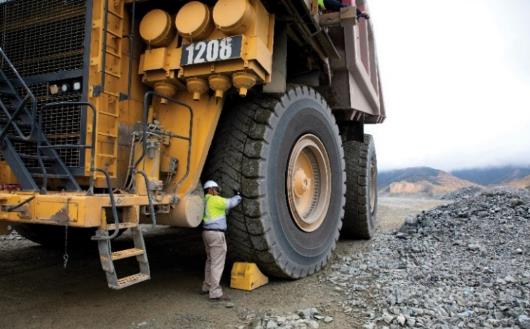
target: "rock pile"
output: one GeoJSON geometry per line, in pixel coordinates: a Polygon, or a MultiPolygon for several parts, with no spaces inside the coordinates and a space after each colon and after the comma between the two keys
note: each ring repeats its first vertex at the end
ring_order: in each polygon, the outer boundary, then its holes
{"type": "Polygon", "coordinates": [[[483,188],[479,186],[471,186],[463,188],[462,188],[455,191],[444,194],[441,198],[441,199],[446,200],[455,200],[472,198],[473,197],[484,191],[484,188],[483,188]]]}
{"type": "Polygon", "coordinates": [[[530,199],[528,192],[495,190],[470,197],[460,194],[454,203],[441,206],[411,219],[397,232],[378,235],[371,244],[371,250],[357,255],[341,257],[324,279],[333,285],[333,289],[342,293],[344,298],[342,305],[344,312],[352,315],[352,319],[360,319],[353,327],[389,329],[407,327],[439,329],[460,328],[513,328],[530,329],[530,199]]]}

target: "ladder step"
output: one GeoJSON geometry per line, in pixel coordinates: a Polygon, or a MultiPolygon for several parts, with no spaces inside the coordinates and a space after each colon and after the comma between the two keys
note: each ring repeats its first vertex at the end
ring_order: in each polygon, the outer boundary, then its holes
{"type": "Polygon", "coordinates": [[[107,33],[108,33],[117,38],[122,38],[122,35],[109,29],[107,29],[107,33]]]}
{"type": "Polygon", "coordinates": [[[106,53],[115,57],[119,59],[121,59],[121,55],[111,50],[108,50],[107,48],[106,53]]]}
{"type": "Polygon", "coordinates": [[[108,12],[108,13],[113,15],[120,19],[123,19],[123,16],[121,14],[109,9],[108,12]]]}
{"type": "Polygon", "coordinates": [[[109,287],[113,289],[119,290],[144,281],[150,280],[150,276],[145,274],[139,273],[137,274],[132,275],[122,278],[118,279],[117,284],[116,286],[112,285],[109,284],[109,287]]]}
{"type": "Polygon", "coordinates": [[[132,249],[128,249],[117,251],[112,253],[112,260],[114,261],[137,256],[144,254],[144,250],[136,248],[130,248],[132,249]]]}
{"type": "Polygon", "coordinates": [[[121,78],[121,74],[116,73],[109,71],[107,71],[104,73],[118,79],[121,78]]]}
{"type": "Polygon", "coordinates": [[[126,229],[138,227],[138,224],[136,223],[124,222],[126,223],[119,223],[116,227],[116,224],[107,224],[107,231],[113,231],[117,229],[126,229]]]}
{"type": "MultiPolygon", "coordinates": [[[[39,159],[39,156],[35,155],[25,154],[19,154],[20,158],[25,159],[32,159],[36,160],[39,159]]],[[[44,161],[52,160],[55,159],[49,156],[40,156],[40,158],[44,161]]],[[[39,167],[38,169],[40,169],[39,167]]]]}
{"type": "MultiPolygon", "coordinates": [[[[68,175],[56,174],[47,174],[46,177],[50,179],[68,179],[69,177],[68,175]]],[[[40,173],[32,173],[32,176],[36,178],[43,178],[44,176],[44,174],[40,173]]]]}

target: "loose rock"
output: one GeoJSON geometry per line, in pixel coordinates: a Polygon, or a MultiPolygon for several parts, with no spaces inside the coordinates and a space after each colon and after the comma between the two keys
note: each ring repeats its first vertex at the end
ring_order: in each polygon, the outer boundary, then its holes
{"type": "Polygon", "coordinates": [[[423,213],[413,218],[408,218],[398,232],[379,234],[371,242],[371,250],[339,265],[329,274],[331,286],[342,288],[345,300],[344,307],[351,307],[351,315],[366,312],[382,315],[363,325],[367,328],[423,327],[428,328],[530,328],[530,321],[526,315],[530,308],[530,260],[523,251],[530,250],[530,197],[528,191],[499,189],[485,191],[474,187],[465,189],[444,197],[455,201],[423,213]],[[371,293],[367,302],[366,291],[371,293]],[[343,273],[352,273],[349,277],[343,273]]]}

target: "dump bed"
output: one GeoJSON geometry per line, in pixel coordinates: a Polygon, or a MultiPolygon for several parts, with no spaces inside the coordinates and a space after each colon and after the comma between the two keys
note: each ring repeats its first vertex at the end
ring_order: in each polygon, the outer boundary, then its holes
{"type": "Polygon", "coordinates": [[[279,20],[289,21],[288,27],[313,50],[321,60],[329,79],[327,88],[321,88],[321,92],[325,93],[329,104],[341,119],[345,121],[351,120],[366,123],[382,123],[386,117],[383,99],[373,29],[370,19],[357,17],[357,10],[369,14],[365,0],[343,0],[344,4],[351,4],[339,12],[320,12],[317,0],[268,0],[266,2],[278,16],[279,20]]]}

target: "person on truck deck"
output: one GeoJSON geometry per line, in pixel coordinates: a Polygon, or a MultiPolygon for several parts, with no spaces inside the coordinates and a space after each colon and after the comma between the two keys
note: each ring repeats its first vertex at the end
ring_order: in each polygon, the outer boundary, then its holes
{"type": "Polygon", "coordinates": [[[340,0],[318,0],[319,7],[326,10],[337,11],[344,7],[347,7],[347,5],[343,4],[342,3],[340,0]]]}
{"type": "Polygon", "coordinates": [[[205,278],[202,287],[202,294],[209,294],[209,298],[213,300],[230,300],[223,292],[220,283],[225,264],[227,249],[225,235],[227,228],[227,221],[226,216],[228,211],[240,204],[241,200],[239,193],[235,196],[231,198],[224,198],[219,195],[219,187],[217,183],[211,180],[204,183],[205,197],[205,208],[202,227],[203,227],[202,235],[205,247],[207,257],[205,267],[205,278]]]}
{"type": "MultiPolygon", "coordinates": [[[[351,6],[347,4],[343,4],[340,0],[318,0],[319,7],[324,10],[336,11],[340,11],[341,8],[344,8],[349,6],[351,6]]],[[[366,13],[356,8],[356,14],[358,19],[364,18],[365,19],[370,19],[370,16],[366,13]]]]}

